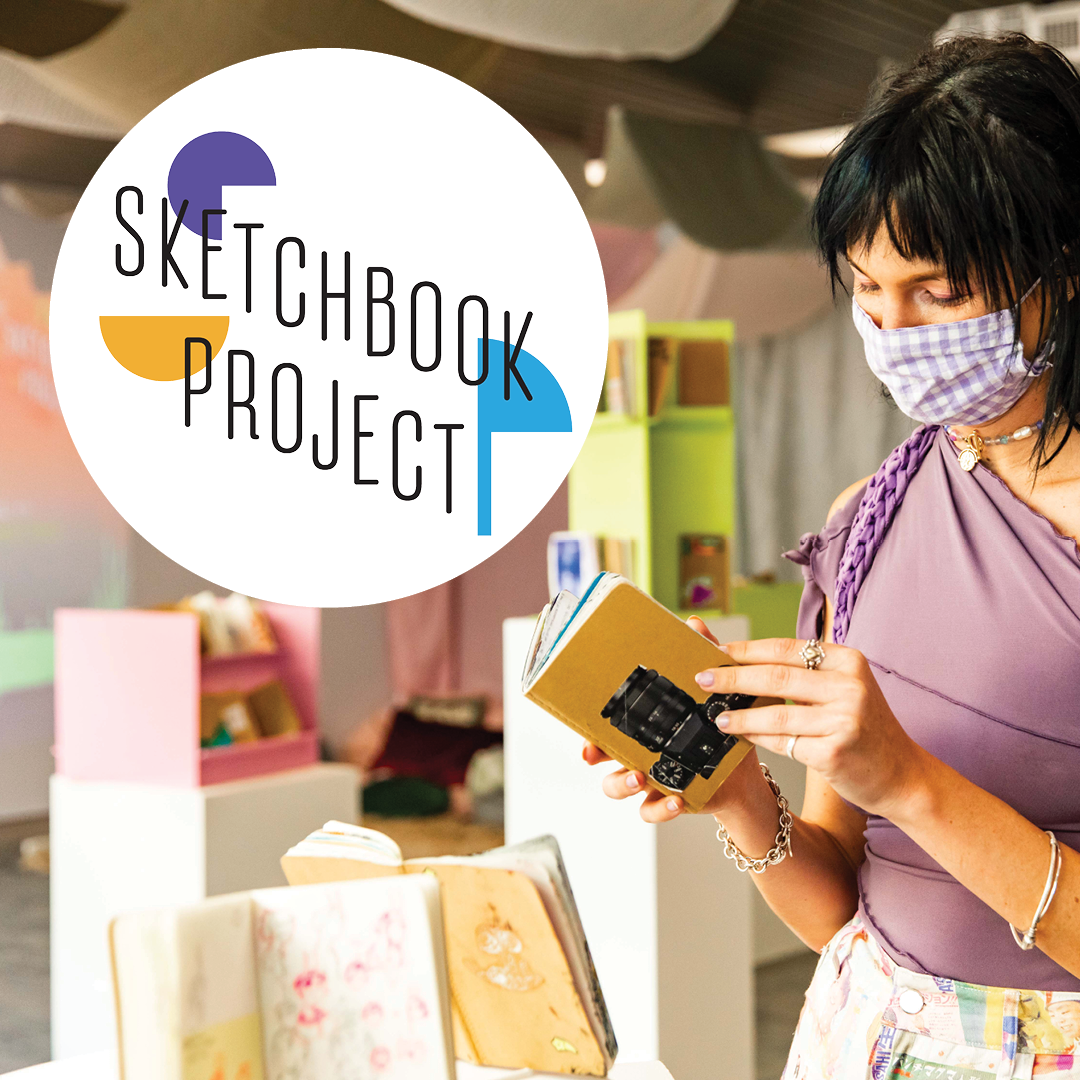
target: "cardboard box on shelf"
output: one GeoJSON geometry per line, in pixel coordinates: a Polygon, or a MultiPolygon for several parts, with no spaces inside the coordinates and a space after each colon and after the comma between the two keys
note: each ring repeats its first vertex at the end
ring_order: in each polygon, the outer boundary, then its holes
{"type": "Polygon", "coordinates": [[[679,348],[678,379],[678,403],[682,406],[717,406],[730,404],[730,384],[728,343],[721,340],[703,340],[699,341],[681,341],[679,348]]]}

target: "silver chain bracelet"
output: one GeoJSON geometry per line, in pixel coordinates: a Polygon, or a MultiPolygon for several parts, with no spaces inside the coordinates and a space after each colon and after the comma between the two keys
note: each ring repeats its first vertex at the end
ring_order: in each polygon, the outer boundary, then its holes
{"type": "Polygon", "coordinates": [[[757,874],[763,873],[769,866],[777,864],[787,857],[793,855],[791,847],[791,835],[793,820],[788,808],[789,804],[764,763],[758,763],[765,780],[776,797],[780,811],[779,827],[773,847],[761,858],[755,859],[747,857],[734,843],[724,826],[718,822],[717,839],[723,843],[723,854],[734,861],[739,871],[745,872],[749,870],[757,874]]]}

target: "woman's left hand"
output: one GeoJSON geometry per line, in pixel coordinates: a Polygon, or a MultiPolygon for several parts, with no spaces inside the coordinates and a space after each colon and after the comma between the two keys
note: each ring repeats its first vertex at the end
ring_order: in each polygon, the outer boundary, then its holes
{"type": "Polygon", "coordinates": [[[795,758],[823,776],[840,795],[863,810],[886,817],[916,777],[919,758],[925,752],[907,735],[890,709],[864,656],[856,650],[836,644],[823,644],[825,658],[817,670],[807,669],[800,653],[806,642],[787,639],[765,639],[722,645],[737,665],[709,669],[696,676],[700,687],[710,693],[739,693],[790,700],[795,704],[774,704],[723,713],[716,722],[723,732],[742,735],[756,745],[795,758]]]}

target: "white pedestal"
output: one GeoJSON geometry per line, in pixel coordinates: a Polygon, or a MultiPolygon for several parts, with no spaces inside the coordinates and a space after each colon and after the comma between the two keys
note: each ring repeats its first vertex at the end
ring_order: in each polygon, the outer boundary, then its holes
{"type": "MultiPolygon", "coordinates": [[[[535,619],[522,617],[504,622],[505,791],[507,843],[550,832],[558,838],[620,1046],[619,1061],[662,1059],[676,1078],[721,1075],[727,1080],[751,1080],[754,1076],[754,967],[761,937],[770,959],[801,946],[770,911],[755,928],[756,888],[722,856],[712,816],[686,816],[658,827],[641,821],[634,798],[627,803],[611,801],[600,790],[601,775],[612,766],[587,767],[581,760],[582,738],[520,695],[520,673],[535,619]]],[[[797,808],[801,803],[799,778],[777,777],[797,808]]]]}
{"type": "Polygon", "coordinates": [[[330,819],[356,821],[358,814],[358,774],[350,765],[320,764],[296,770],[200,788],[80,781],[53,776],[50,789],[51,929],[51,1006],[53,1058],[63,1058],[113,1047],[114,1022],[107,940],[107,923],[122,911],[195,902],[209,896],[248,889],[286,884],[278,861],[287,848],[330,819]]]}

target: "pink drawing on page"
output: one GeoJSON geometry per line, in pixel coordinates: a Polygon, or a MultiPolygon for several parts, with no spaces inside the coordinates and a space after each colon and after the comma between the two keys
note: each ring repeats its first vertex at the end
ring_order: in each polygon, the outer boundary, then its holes
{"type": "Polygon", "coordinates": [[[328,1014],[321,1004],[327,996],[327,977],[322,971],[309,970],[303,972],[294,979],[293,987],[300,1001],[297,1017],[297,1024],[309,1027],[320,1025],[328,1014]]]}
{"type": "Polygon", "coordinates": [[[368,943],[363,956],[349,962],[345,969],[345,978],[348,983],[366,980],[377,974],[383,974],[403,968],[405,963],[405,925],[403,913],[396,911],[388,911],[379,918],[375,927],[374,938],[368,943]]]}
{"type": "Polygon", "coordinates": [[[281,908],[263,910],[255,922],[267,1055],[267,1080],[306,1080],[318,1076],[427,1080],[445,1052],[439,1026],[440,1009],[417,966],[419,950],[431,947],[410,933],[411,909],[403,901],[372,910],[353,901],[347,886],[308,894],[293,894],[281,908]]]}

